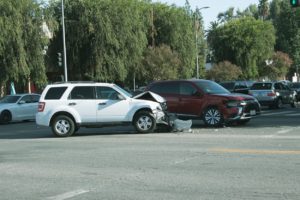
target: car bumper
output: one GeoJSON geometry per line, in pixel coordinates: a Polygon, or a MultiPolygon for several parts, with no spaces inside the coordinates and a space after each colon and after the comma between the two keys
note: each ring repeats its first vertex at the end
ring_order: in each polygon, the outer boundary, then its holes
{"type": "Polygon", "coordinates": [[[48,119],[43,112],[38,112],[36,115],[36,124],[38,125],[45,126],[49,126],[49,121],[46,119],[48,119]]]}
{"type": "Polygon", "coordinates": [[[228,122],[229,121],[233,121],[250,119],[257,116],[261,114],[261,110],[260,105],[258,102],[254,101],[250,101],[244,106],[239,107],[231,108],[229,113],[228,113],[227,117],[224,117],[224,120],[228,122]]]}

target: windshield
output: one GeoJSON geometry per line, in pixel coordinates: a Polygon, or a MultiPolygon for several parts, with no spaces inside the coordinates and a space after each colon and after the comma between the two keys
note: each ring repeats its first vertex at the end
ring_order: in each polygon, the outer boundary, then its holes
{"type": "Polygon", "coordinates": [[[19,99],[21,96],[5,96],[4,98],[0,100],[0,103],[16,103],[19,99]]]}
{"type": "Polygon", "coordinates": [[[115,85],[115,87],[128,97],[132,97],[132,95],[128,92],[122,88],[117,85],[115,85]]]}
{"type": "Polygon", "coordinates": [[[204,93],[209,94],[229,94],[230,92],[226,89],[220,85],[212,81],[196,81],[194,82],[204,93]]]}

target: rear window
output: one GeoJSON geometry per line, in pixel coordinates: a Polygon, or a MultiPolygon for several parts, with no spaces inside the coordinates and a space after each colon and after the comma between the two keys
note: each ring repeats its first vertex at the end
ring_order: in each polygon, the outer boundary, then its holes
{"type": "Polygon", "coordinates": [[[254,83],[251,88],[251,90],[265,90],[272,89],[272,83],[254,83]]]}
{"type": "Polygon", "coordinates": [[[50,100],[57,100],[61,98],[67,88],[68,87],[53,87],[51,88],[50,88],[45,96],[45,99],[50,100]]]}

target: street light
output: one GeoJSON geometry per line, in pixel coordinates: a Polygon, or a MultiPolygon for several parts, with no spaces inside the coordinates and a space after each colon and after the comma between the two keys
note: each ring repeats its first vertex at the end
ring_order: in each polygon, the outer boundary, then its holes
{"type": "Polygon", "coordinates": [[[64,72],[65,82],[69,81],[68,80],[67,69],[67,65],[66,50],[65,32],[64,14],[64,0],[61,0],[62,13],[62,17],[61,19],[62,23],[63,39],[63,48],[64,60],[63,58],[64,62],[64,72]]]}
{"type": "MultiPolygon", "coordinates": [[[[195,35],[196,39],[195,37],[196,41],[196,78],[199,79],[199,57],[198,52],[199,54],[198,49],[198,37],[196,23],[196,15],[195,17],[195,35]]],[[[211,8],[209,6],[205,6],[200,8],[197,10],[199,11],[203,9],[206,9],[211,8]]]]}

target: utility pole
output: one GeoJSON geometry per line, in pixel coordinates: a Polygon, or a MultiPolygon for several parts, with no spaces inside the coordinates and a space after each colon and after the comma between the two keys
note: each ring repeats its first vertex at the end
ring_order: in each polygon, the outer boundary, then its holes
{"type": "Polygon", "coordinates": [[[62,13],[62,17],[61,19],[62,23],[63,39],[63,48],[64,60],[63,58],[64,62],[64,76],[65,82],[68,82],[67,64],[66,48],[65,34],[65,30],[64,15],[64,0],[61,0],[62,13]]]}

